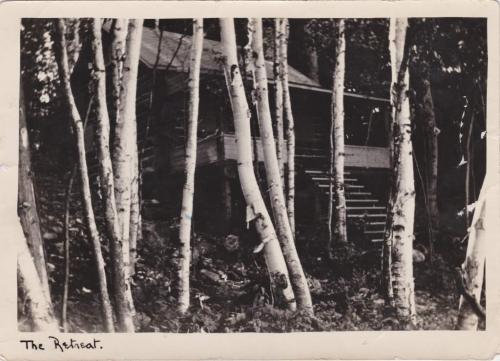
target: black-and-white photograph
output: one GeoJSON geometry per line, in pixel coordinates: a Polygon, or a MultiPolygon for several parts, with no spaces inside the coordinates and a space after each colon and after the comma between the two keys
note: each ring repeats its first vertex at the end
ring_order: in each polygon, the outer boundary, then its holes
{"type": "Polygon", "coordinates": [[[118,332],[201,333],[422,330],[487,330],[485,273],[487,216],[485,207],[487,76],[487,18],[402,17],[372,18],[180,18],[176,19],[82,18],[22,18],[20,28],[20,74],[18,215],[25,235],[17,264],[17,318],[19,331],[87,333],[118,332]]]}

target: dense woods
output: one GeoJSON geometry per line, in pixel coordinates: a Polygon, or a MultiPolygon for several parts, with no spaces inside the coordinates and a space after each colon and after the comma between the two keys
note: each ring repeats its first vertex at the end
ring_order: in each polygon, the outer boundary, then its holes
{"type": "Polygon", "coordinates": [[[19,107],[18,278],[19,328],[24,331],[107,332],[273,332],[350,330],[485,329],[485,297],[486,231],[494,221],[487,211],[486,140],[486,21],[480,18],[302,19],[23,19],[21,34],[21,86],[19,107]]]}

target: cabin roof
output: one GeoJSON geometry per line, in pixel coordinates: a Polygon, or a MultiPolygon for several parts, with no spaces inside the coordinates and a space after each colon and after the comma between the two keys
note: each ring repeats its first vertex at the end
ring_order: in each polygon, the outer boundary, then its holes
{"type": "MultiPolygon", "coordinates": [[[[161,50],[156,68],[162,70],[169,68],[169,70],[181,72],[188,72],[189,68],[189,59],[192,36],[171,32],[163,31],[161,46],[161,50]]],[[[219,60],[222,55],[221,44],[217,41],[204,39],[201,67],[202,74],[222,74],[223,70],[221,62],[219,60]]],[[[157,60],[158,44],[160,37],[159,31],[144,27],[141,48],[141,61],[149,68],[153,68],[157,60]]],[[[289,80],[290,86],[306,87],[309,89],[322,89],[319,83],[311,79],[289,65],[289,80]]],[[[273,78],[273,65],[271,61],[266,61],[266,67],[268,79],[272,82],[273,78]]]]}

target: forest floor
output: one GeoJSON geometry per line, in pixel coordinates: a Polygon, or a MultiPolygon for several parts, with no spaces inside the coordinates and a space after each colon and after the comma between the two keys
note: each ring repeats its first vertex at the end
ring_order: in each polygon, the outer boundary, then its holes
{"type": "MultiPolygon", "coordinates": [[[[262,255],[254,253],[249,234],[228,237],[205,234],[195,234],[192,241],[191,306],[187,315],[178,315],[175,310],[175,278],[177,221],[173,219],[169,221],[143,221],[144,239],[139,243],[136,271],[133,277],[133,292],[136,310],[136,328],[138,332],[270,332],[353,330],[397,330],[401,327],[379,291],[380,273],[380,247],[376,246],[336,250],[333,261],[322,257],[321,247],[322,241],[317,235],[298,232],[296,242],[308,280],[313,300],[315,318],[298,311],[292,312],[273,306],[273,298],[269,291],[269,281],[262,255]]],[[[72,214],[70,224],[71,243],[70,284],[68,308],[70,332],[101,332],[102,328],[96,278],[91,247],[87,239],[79,199],[75,195],[72,202],[72,214]]],[[[414,264],[416,304],[418,319],[417,329],[432,330],[451,330],[456,322],[459,296],[455,285],[453,260],[445,259],[436,251],[432,264],[428,260],[414,264]]],[[[67,180],[62,177],[58,180],[41,179],[39,206],[55,312],[60,314],[64,274],[64,245],[63,241],[64,191],[67,180]]],[[[23,312],[25,305],[20,297],[20,330],[27,330],[29,326],[23,312]]],[[[103,239],[103,253],[107,258],[108,247],[103,239]]],[[[101,230],[103,219],[98,219],[101,230]]]]}

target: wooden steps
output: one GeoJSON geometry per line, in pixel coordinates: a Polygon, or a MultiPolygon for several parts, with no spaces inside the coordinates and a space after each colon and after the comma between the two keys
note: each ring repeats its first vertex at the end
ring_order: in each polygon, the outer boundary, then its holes
{"type": "MultiPolygon", "coordinates": [[[[379,243],[383,241],[386,222],[386,206],[366,188],[364,184],[350,171],[346,171],[344,181],[346,200],[346,206],[348,226],[351,225],[361,226],[363,230],[363,234],[373,243],[379,243]]],[[[298,157],[304,160],[310,159],[312,162],[302,162],[306,165],[304,171],[305,175],[308,177],[317,189],[322,198],[323,209],[322,213],[326,211],[328,203],[328,198],[331,178],[327,171],[311,165],[314,159],[321,158],[325,158],[325,156],[304,154],[298,157]]],[[[322,214],[320,218],[326,220],[326,215],[322,214]]]]}

